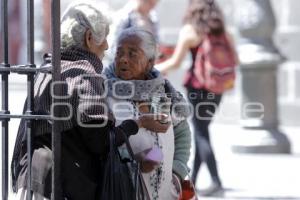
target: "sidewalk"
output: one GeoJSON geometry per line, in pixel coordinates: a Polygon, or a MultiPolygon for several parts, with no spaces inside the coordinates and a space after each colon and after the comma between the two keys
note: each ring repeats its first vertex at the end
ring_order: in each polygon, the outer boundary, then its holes
{"type": "MultiPolygon", "coordinates": [[[[212,124],[211,130],[212,134],[212,142],[214,147],[219,170],[225,190],[224,195],[217,197],[199,197],[199,199],[208,200],[220,199],[233,200],[296,200],[300,200],[300,148],[300,127],[282,127],[281,129],[289,138],[293,146],[293,154],[289,155],[280,155],[244,154],[233,154],[231,151],[231,146],[234,140],[237,136],[238,127],[231,125],[212,124]]],[[[199,189],[203,189],[209,185],[210,181],[207,169],[205,165],[203,165],[196,186],[199,189]]]]}

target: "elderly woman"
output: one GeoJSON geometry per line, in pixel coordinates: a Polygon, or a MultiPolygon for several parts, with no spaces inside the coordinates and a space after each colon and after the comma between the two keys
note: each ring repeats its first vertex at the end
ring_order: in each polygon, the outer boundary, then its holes
{"type": "MultiPolygon", "coordinates": [[[[141,127],[137,134],[129,138],[134,153],[144,153],[141,159],[141,163],[144,179],[151,199],[156,200],[167,200],[178,199],[180,191],[180,179],[184,179],[188,172],[187,167],[187,163],[190,152],[190,130],[186,118],[189,114],[189,107],[183,98],[158,71],[153,69],[156,53],[156,42],[154,37],[151,33],[135,28],[129,28],[122,32],[117,41],[117,49],[115,58],[115,62],[105,69],[105,74],[108,80],[107,84],[109,97],[108,100],[110,107],[114,112],[117,124],[130,117],[136,117],[146,115],[151,111],[151,100],[153,102],[160,96],[171,97],[171,107],[169,111],[172,110],[170,118],[171,125],[164,134],[159,130],[147,130],[141,127]],[[154,166],[156,162],[158,165],[154,166]]],[[[158,119],[158,123],[165,123],[163,119],[158,119]]],[[[160,111],[166,113],[166,109],[160,111]]]]}
{"type": "MultiPolygon", "coordinates": [[[[101,75],[102,69],[102,59],[105,51],[108,47],[106,39],[109,31],[109,22],[95,6],[84,3],[70,5],[63,16],[61,24],[61,73],[63,94],[60,98],[63,103],[60,107],[61,117],[65,117],[58,129],[62,136],[62,147],[61,168],[63,198],[75,200],[99,200],[98,194],[101,189],[101,173],[102,159],[108,154],[108,133],[114,125],[114,119],[106,104],[104,97],[103,79],[101,75]]],[[[36,199],[50,198],[51,190],[51,169],[52,161],[51,138],[51,122],[43,120],[33,121],[33,145],[31,187],[36,199]]],[[[12,180],[14,191],[18,193],[19,199],[26,199],[27,157],[25,122],[23,119],[19,128],[12,161],[12,180]]],[[[39,73],[35,79],[34,110],[35,114],[51,114],[51,87],[56,84],[51,84],[52,75],[39,73]]],[[[150,117],[145,116],[135,120],[127,120],[115,128],[117,144],[121,145],[124,141],[120,131],[125,132],[128,136],[137,133],[139,127],[153,127],[154,120],[150,117]]],[[[52,58],[47,58],[49,65],[52,58]]]]}

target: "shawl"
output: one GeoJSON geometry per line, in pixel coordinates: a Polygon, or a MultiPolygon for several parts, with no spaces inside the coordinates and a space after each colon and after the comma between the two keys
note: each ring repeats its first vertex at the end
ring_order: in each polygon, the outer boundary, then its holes
{"type": "MultiPolygon", "coordinates": [[[[104,94],[104,81],[103,76],[100,75],[103,68],[101,60],[94,54],[86,50],[73,47],[61,50],[61,81],[56,83],[52,82],[52,74],[46,73],[38,73],[35,78],[34,85],[34,107],[33,114],[42,115],[52,115],[52,109],[51,105],[53,97],[60,99],[60,105],[54,105],[59,107],[59,116],[54,116],[62,119],[56,131],[61,132],[72,129],[74,127],[95,120],[114,120],[108,108],[104,94]],[[55,96],[53,88],[60,84],[62,86],[61,95],[55,96]]],[[[12,168],[13,190],[15,188],[20,168],[19,161],[26,152],[23,152],[26,144],[26,132],[25,125],[26,121],[22,119],[19,127],[14,149],[11,167],[12,168]]],[[[42,120],[34,120],[32,123],[32,132],[33,136],[38,136],[52,133],[52,121],[42,120]]],[[[45,61],[42,67],[51,65],[51,57],[45,55],[44,59],[45,61]]],[[[27,108],[27,99],[24,106],[24,112],[27,108]]]]}
{"type": "Polygon", "coordinates": [[[120,99],[136,101],[149,102],[151,99],[153,97],[160,94],[167,94],[167,96],[171,98],[171,112],[172,118],[179,122],[186,119],[190,114],[191,110],[189,105],[181,93],[176,90],[167,79],[164,78],[159,71],[153,68],[147,75],[148,80],[123,80],[117,77],[115,73],[115,64],[113,63],[104,69],[104,74],[107,78],[105,86],[108,91],[108,95],[120,99]]]}

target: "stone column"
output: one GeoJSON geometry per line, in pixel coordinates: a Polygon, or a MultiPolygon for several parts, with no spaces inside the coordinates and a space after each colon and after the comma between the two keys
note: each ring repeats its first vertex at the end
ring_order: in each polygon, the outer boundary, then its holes
{"type": "Polygon", "coordinates": [[[235,6],[236,14],[235,19],[240,36],[238,44],[238,52],[241,64],[240,66],[241,84],[241,109],[242,113],[241,116],[242,133],[241,138],[233,147],[233,152],[248,153],[290,153],[290,144],[286,136],[278,130],[277,95],[277,67],[282,62],[283,58],[274,45],[272,37],[276,26],[274,15],[269,0],[235,0],[235,6]]]}

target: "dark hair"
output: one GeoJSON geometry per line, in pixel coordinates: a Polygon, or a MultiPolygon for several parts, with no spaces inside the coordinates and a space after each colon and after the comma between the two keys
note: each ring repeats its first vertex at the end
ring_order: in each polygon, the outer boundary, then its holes
{"type": "Polygon", "coordinates": [[[216,35],[223,34],[225,31],[224,18],[222,13],[218,6],[214,0],[190,0],[188,7],[185,14],[183,22],[186,24],[188,23],[192,25],[196,30],[199,34],[211,34],[216,35]]]}

